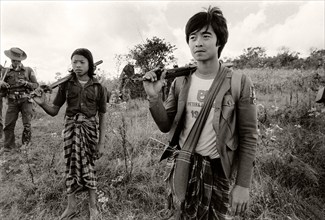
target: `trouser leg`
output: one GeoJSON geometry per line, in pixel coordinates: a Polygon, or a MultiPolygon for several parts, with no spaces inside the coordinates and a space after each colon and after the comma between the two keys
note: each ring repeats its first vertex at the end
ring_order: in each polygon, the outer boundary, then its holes
{"type": "Polygon", "coordinates": [[[14,148],[15,146],[15,133],[14,133],[16,122],[18,118],[19,110],[19,106],[17,102],[16,101],[8,100],[8,108],[5,117],[5,125],[4,130],[3,128],[5,138],[4,143],[4,147],[7,148],[14,148]]]}
{"type": "Polygon", "coordinates": [[[2,138],[3,134],[3,124],[2,115],[3,103],[3,99],[1,95],[0,98],[0,140],[2,138]]]}
{"type": "Polygon", "coordinates": [[[32,117],[33,109],[32,103],[30,101],[26,100],[23,104],[22,102],[21,114],[22,112],[22,120],[24,128],[22,136],[22,142],[23,146],[25,143],[26,145],[30,142],[31,138],[31,121],[32,117]]]}

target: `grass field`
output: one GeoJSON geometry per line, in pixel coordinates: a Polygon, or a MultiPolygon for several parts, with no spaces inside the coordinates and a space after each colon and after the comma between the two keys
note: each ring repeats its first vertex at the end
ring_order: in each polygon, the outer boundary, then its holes
{"type": "MultiPolygon", "coordinates": [[[[259,110],[259,142],[257,148],[257,155],[252,183],[250,209],[242,219],[317,220],[325,219],[325,189],[324,185],[325,175],[325,117],[324,106],[314,102],[317,89],[322,81],[314,71],[276,70],[259,70],[242,70],[251,77],[257,89],[257,102],[259,110]]],[[[109,105],[108,110],[105,154],[96,164],[98,179],[98,205],[103,219],[140,220],[144,219],[153,220],[163,219],[166,214],[165,206],[166,198],[165,184],[163,180],[165,162],[158,163],[168,136],[160,132],[154,123],[148,110],[148,103],[144,100],[132,100],[125,104],[109,105]]],[[[66,195],[64,185],[64,166],[61,134],[64,122],[64,107],[55,118],[46,115],[39,107],[35,106],[35,112],[32,124],[32,142],[30,146],[21,148],[21,152],[0,156],[0,220],[45,220],[58,219],[66,205],[66,195]]],[[[82,193],[78,195],[80,213],[75,219],[88,219],[88,194],[82,193]]],[[[23,123],[18,119],[16,129],[16,142],[20,143],[23,123]]]]}

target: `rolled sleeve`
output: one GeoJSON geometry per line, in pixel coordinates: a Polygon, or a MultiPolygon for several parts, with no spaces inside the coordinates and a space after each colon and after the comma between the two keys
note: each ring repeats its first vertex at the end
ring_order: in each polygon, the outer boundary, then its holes
{"type": "Polygon", "coordinates": [[[28,84],[27,82],[27,87],[33,90],[35,90],[39,85],[36,78],[35,74],[32,68],[28,67],[26,67],[30,69],[30,78],[28,84]]]}
{"type": "Polygon", "coordinates": [[[61,107],[65,102],[66,100],[66,93],[65,84],[60,84],[62,85],[59,85],[57,94],[56,95],[53,102],[53,105],[61,107]]]}

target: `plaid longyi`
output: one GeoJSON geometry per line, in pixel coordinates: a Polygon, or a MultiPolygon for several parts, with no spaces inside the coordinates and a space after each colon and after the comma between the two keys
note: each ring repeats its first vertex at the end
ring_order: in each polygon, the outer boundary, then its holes
{"type": "Polygon", "coordinates": [[[74,193],[79,190],[87,188],[92,189],[96,189],[97,183],[97,179],[95,169],[94,160],[95,162],[96,145],[98,141],[98,137],[97,133],[98,123],[96,118],[94,117],[87,118],[84,114],[78,114],[73,117],[66,117],[64,135],[64,142],[65,162],[66,168],[65,172],[66,176],[66,182],[67,193],[70,194],[74,193]]]}
{"type": "MultiPolygon", "coordinates": [[[[198,219],[203,220],[229,220],[233,218],[229,214],[230,208],[229,204],[230,182],[225,176],[222,168],[220,158],[212,160],[197,154],[194,154],[191,160],[191,165],[189,179],[185,202],[184,204],[180,204],[172,193],[172,189],[167,183],[169,196],[173,198],[168,200],[172,202],[172,204],[168,204],[168,207],[178,209],[177,219],[182,220],[194,220],[198,219]]],[[[170,158],[167,159],[165,181],[170,183],[174,171],[177,153],[177,149],[170,158]]]]}

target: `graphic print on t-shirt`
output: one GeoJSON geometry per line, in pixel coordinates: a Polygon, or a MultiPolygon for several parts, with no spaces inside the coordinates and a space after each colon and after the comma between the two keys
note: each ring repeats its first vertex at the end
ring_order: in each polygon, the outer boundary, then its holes
{"type": "Polygon", "coordinates": [[[195,107],[190,111],[192,115],[192,118],[196,119],[198,116],[199,112],[203,105],[205,97],[208,91],[209,90],[197,90],[196,100],[189,101],[187,102],[187,106],[188,108],[195,107]],[[198,109],[194,108],[197,107],[198,109]]]}
{"type": "Polygon", "coordinates": [[[205,98],[205,96],[207,92],[207,90],[198,90],[197,98],[199,102],[203,102],[205,98]]]}

